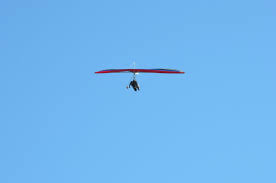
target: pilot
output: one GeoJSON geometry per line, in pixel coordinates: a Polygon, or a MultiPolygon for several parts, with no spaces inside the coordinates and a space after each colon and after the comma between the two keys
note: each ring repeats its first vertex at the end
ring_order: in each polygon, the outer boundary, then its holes
{"type": "Polygon", "coordinates": [[[130,82],[129,87],[130,87],[131,85],[134,90],[135,91],[140,90],[139,86],[136,80],[135,79],[130,82]]]}

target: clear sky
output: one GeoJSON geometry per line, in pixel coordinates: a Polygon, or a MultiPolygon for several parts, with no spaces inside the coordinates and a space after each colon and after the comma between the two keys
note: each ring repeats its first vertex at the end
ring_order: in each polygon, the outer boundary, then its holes
{"type": "Polygon", "coordinates": [[[0,182],[7,183],[79,183],[184,183],[234,183],[276,183],[276,73],[276,0],[208,0],[183,1],[179,0],[132,1],[54,0],[43,1],[19,0],[0,1],[0,88],[0,182]],[[130,68],[134,60],[137,68],[166,68],[183,70],[187,73],[183,75],[141,74],[137,78],[142,90],[136,93],[126,88],[131,78],[131,74],[117,74],[95,75],[95,71],[114,68],[130,68]]]}

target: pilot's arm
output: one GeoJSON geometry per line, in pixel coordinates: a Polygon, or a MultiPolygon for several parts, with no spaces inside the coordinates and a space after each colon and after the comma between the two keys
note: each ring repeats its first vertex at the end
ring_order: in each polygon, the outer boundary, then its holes
{"type": "Polygon", "coordinates": [[[134,81],[131,81],[129,85],[129,89],[130,87],[131,85],[132,87],[132,82],[134,81]]]}

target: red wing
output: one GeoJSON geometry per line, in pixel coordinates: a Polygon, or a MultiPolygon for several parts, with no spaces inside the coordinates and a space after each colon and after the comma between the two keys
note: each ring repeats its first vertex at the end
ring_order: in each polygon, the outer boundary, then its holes
{"type": "Polygon", "coordinates": [[[140,73],[140,72],[143,73],[159,73],[176,74],[184,74],[185,72],[179,70],[167,69],[110,69],[108,70],[104,70],[96,72],[95,73],[95,74],[104,73],[118,73],[125,72],[140,73]]]}

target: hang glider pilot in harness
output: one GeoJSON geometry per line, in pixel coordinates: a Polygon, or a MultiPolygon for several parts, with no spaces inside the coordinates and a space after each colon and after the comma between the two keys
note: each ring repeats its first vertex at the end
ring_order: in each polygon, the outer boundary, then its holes
{"type": "Polygon", "coordinates": [[[136,80],[134,78],[130,83],[128,87],[126,88],[130,88],[130,85],[134,90],[135,91],[140,90],[139,86],[136,80]]]}

